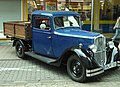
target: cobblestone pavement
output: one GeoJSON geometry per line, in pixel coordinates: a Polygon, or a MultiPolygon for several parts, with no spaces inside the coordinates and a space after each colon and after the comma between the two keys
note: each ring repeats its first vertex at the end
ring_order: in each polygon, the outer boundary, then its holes
{"type": "Polygon", "coordinates": [[[105,86],[114,87],[118,87],[120,84],[120,69],[114,70],[109,70],[102,74],[96,77],[91,78],[90,77],[86,83],[80,83],[72,81],[67,74],[66,68],[65,66],[57,67],[48,65],[30,57],[24,60],[18,58],[15,53],[15,49],[12,46],[12,42],[10,41],[0,41],[0,87],[107,87],[105,86]]]}

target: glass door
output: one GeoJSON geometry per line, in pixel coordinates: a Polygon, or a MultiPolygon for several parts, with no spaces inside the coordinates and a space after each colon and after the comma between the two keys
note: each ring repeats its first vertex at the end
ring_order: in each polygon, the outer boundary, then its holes
{"type": "Polygon", "coordinates": [[[120,15],[120,0],[100,0],[100,27],[103,31],[103,33],[113,33],[116,31],[114,30],[113,29],[114,25],[117,19],[120,15]]]}

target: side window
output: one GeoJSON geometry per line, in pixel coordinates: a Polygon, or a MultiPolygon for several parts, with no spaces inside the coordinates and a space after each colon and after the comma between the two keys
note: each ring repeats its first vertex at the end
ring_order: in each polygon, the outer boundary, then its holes
{"type": "Polygon", "coordinates": [[[45,16],[35,16],[34,19],[34,28],[40,29],[43,30],[50,30],[50,21],[49,17],[45,16]]]}
{"type": "Polygon", "coordinates": [[[56,29],[62,27],[63,27],[63,17],[62,16],[60,17],[55,17],[54,20],[54,25],[56,29]]]}

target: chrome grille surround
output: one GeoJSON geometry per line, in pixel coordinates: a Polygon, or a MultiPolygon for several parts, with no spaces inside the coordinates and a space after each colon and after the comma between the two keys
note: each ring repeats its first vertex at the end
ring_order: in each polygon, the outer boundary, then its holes
{"type": "Polygon", "coordinates": [[[102,35],[99,36],[94,39],[94,45],[98,46],[97,47],[97,51],[94,53],[94,58],[98,65],[102,67],[104,67],[104,66],[106,63],[106,38],[102,35]]]}

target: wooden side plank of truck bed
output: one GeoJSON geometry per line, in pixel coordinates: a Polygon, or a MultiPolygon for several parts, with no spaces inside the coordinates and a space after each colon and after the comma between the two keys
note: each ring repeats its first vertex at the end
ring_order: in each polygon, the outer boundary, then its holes
{"type": "Polygon", "coordinates": [[[17,38],[24,39],[29,39],[29,41],[32,37],[32,32],[31,28],[30,24],[31,26],[30,22],[22,21],[14,21],[10,22],[5,22],[3,23],[4,31],[4,35],[17,38]]]}

